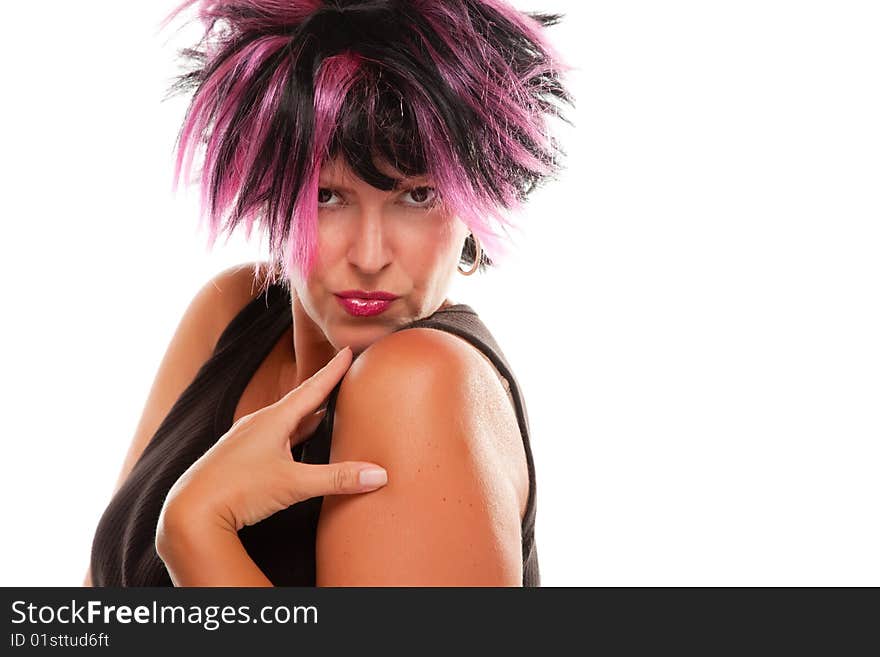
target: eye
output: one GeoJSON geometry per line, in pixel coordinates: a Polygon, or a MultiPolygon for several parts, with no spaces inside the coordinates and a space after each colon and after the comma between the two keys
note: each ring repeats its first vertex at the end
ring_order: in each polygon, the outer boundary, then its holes
{"type": "Polygon", "coordinates": [[[424,208],[430,208],[436,206],[438,199],[435,188],[430,186],[420,186],[411,188],[404,193],[404,196],[409,195],[415,201],[414,205],[424,208]]]}
{"type": "Polygon", "coordinates": [[[329,197],[331,198],[337,194],[334,190],[327,188],[319,188],[317,193],[318,197],[318,205],[321,207],[328,207],[328,205],[338,205],[336,204],[329,204],[329,197]]]}
{"type": "MultiPolygon", "coordinates": [[[[439,198],[435,188],[430,186],[418,186],[405,191],[401,197],[405,197],[409,196],[413,201],[403,203],[412,207],[423,209],[428,209],[432,208],[438,204],[439,198]]],[[[320,208],[325,208],[345,205],[344,201],[337,191],[331,188],[327,188],[319,187],[317,191],[317,203],[320,208]],[[330,202],[334,196],[339,198],[342,202],[330,202]]]]}

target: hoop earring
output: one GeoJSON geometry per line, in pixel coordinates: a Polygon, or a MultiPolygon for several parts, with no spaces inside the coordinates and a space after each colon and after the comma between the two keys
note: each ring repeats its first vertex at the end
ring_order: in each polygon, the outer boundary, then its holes
{"type": "Polygon", "coordinates": [[[475,245],[476,253],[473,265],[469,270],[462,270],[460,264],[456,267],[461,275],[469,276],[476,272],[482,258],[482,249],[479,241],[473,233],[470,233],[475,245]]]}

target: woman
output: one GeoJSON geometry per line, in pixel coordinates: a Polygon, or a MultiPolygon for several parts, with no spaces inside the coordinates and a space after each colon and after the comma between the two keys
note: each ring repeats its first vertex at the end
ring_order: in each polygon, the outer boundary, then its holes
{"type": "Polygon", "coordinates": [[[270,241],[270,261],[228,270],[207,284],[189,307],[163,361],[114,495],[96,530],[87,585],[163,586],[250,585],[540,585],[535,534],[536,488],[525,404],[505,356],[474,310],[445,297],[455,269],[467,275],[498,262],[506,251],[502,231],[533,189],[557,173],[560,148],[546,130],[545,115],[563,116],[554,101],[573,103],[559,76],[567,69],[542,34],[559,16],[521,14],[499,0],[352,2],[188,1],[167,18],[194,4],[207,31],[199,46],[182,52],[199,66],[178,79],[175,90],[195,90],[180,136],[175,179],[190,171],[197,148],[203,148],[202,201],[210,222],[210,242],[244,222],[249,237],[255,223],[270,241]]]}

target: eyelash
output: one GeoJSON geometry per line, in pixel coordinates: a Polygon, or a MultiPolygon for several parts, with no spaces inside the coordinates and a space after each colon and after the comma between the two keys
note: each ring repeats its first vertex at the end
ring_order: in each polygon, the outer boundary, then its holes
{"type": "MultiPolygon", "coordinates": [[[[435,188],[431,186],[417,186],[409,189],[404,192],[404,195],[416,190],[431,190],[434,196],[422,204],[414,204],[404,203],[409,207],[417,209],[428,210],[434,208],[438,203],[438,196],[435,188]]],[[[332,194],[339,195],[339,192],[331,188],[319,187],[318,191],[318,195],[320,198],[321,192],[329,192],[332,194]]],[[[318,207],[322,209],[337,207],[339,205],[321,205],[320,200],[318,203],[318,207]]]]}

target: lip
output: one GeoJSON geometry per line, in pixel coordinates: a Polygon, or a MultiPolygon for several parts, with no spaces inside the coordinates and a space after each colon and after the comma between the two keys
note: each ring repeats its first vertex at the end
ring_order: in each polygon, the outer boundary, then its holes
{"type": "Polygon", "coordinates": [[[372,291],[372,292],[361,290],[344,290],[335,294],[340,297],[364,299],[394,300],[400,296],[384,291],[372,291]]]}
{"type": "Polygon", "coordinates": [[[392,295],[391,299],[348,297],[337,294],[337,298],[343,308],[351,315],[357,317],[364,317],[378,315],[385,311],[393,302],[396,297],[392,295]]]}

